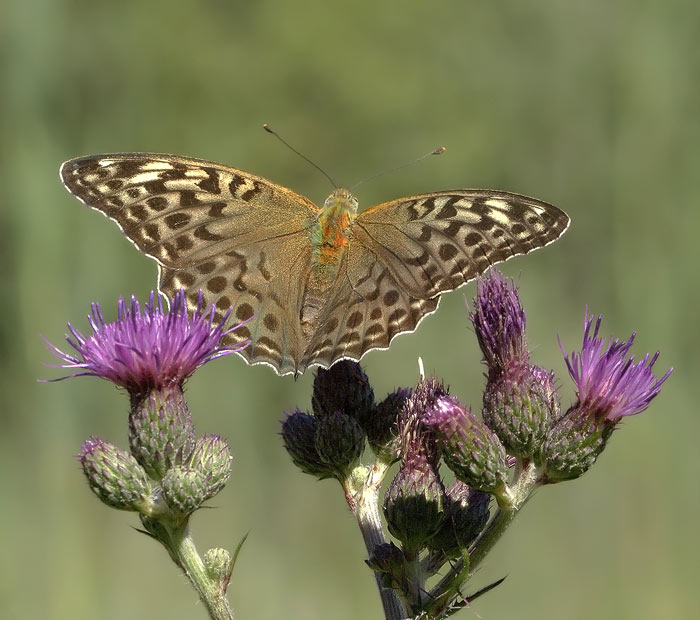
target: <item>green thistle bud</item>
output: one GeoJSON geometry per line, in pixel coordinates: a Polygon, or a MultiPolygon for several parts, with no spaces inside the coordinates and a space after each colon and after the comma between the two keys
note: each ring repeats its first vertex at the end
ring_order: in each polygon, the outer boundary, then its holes
{"type": "Polygon", "coordinates": [[[152,390],[146,398],[132,400],[132,408],[129,418],[129,441],[132,454],[151,477],[157,480],[161,479],[170,468],[184,463],[191,453],[194,445],[194,430],[191,417],[180,386],[161,390],[152,390]]]}
{"type": "Polygon", "coordinates": [[[161,482],[163,496],[168,505],[175,511],[183,515],[189,515],[200,507],[208,497],[208,475],[198,470],[179,467],[173,467],[166,473],[161,482]]]}
{"type": "Polygon", "coordinates": [[[333,471],[333,475],[342,481],[346,478],[350,471],[359,460],[363,451],[365,443],[365,434],[357,421],[352,417],[340,412],[325,416],[319,420],[315,438],[316,449],[322,461],[333,471]]]}
{"type": "Polygon", "coordinates": [[[440,551],[448,558],[456,558],[461,557],[462,551],[467,549],[483,529],[488,521],[490,515],[489,507],[491,495],[470,488],[461,481],[457,481],[446,489],[445,517],[439,531],[428,543],[431,550],[440,551]]]}
{"type": "Polygon", "coordinates": [[[541,447],[547,432],[553,422],[559,415],[559,401],[554,385],[553,373],[548,373],[543,369],[516,361],[509,363],[505,371],[500,374],[493,373],[488,382],[484,396],[483,420],[488,427],[493,430],[508,450],[509,454],[525,458],[534,456],[541,447]]]}
{"type": "Polygon", "coordinates": [[[478,490],[492,492],[499,490],[506,484],[508,472],[505,449],[496,435],[453,397],[445,396],[438,399],[428,411],[423,423],[433,430],[444,460],[459,480],[478,490]]]}
{"type": "Polygon", "coordinates": [[[150,506],[151,484],[145,471],[131,454],[97,438],[91,438],[84,443],[78,457],[91,489],[104,503],[117,509],[124,510],[146,512],[150,506]]]}
{"type": "Polygon", "coordinates": [[[291,456],[293,463],[305,473],[316,476],[320,479],[328,478],[333,476],[332,469],[322,460],[316,447],[315,438],[319,423],[318,418],[303,412],[297,410],[287,415],[282,424],[281,434],[285,448],[291,456]]]}
{"type": "Polygon", "coordinates": [[[376,409],[373,390],[366,375],[358,363],[350,360],[341,360],[328,369],[318,368],[314,382],[312,400],[312,408],[315,415],[320,418],[331,415],[339,411],[354,418],[362,424],[373,417],[376,409]]]}
{"type": "Polygon", "coordinates": [[[206,479],[206,499],[213,497],[224,487],[230,476],[232,458],[227,441],[214,434],[200,438],[196,443],[194,449],[187,462],[187,467],[191,469],[196,470],[205,475],[206,479]]]}
{"type": "Polygon", "coordinates": [[[421,450],[411,450],[404,456],[400,470],[392,481],[384,498],[384,512],[389,530],[393,536],[402,542],[407,552],[413,554],[419,551],[440,528],[443,516],[444,491],[436,469],[431,460],[421,450]]]}
{"type": "Polygon", "coordinates": [[[604,448],[614,428],[614,424],[608,424],[603,420],[599,420],[589,414],[585,409],[573,408],[556,423],[549,433],[542,450],[544,463],[546,468],[545,481],[551,483],[574,479],[586,472],[595,462],[597,458],[604,448]]]}
{"type": "Polygon", "coordinates": [[[220,585],[223,592],[225,592],[231,577],[233,567],[233,563],[231,555],[228,551],[222,548],[211,548],[203,555],[203,561],[208,574],[210,578],[217,581],[220,585]]]}

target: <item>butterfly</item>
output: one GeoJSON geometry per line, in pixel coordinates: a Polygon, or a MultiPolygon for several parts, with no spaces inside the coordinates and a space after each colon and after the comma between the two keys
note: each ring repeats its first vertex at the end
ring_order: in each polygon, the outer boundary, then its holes
{"type": "Polygon", "coordinates": [[[415,195],[387,202],[358,213],[358,200],[346,189],[335,189],[321,208],[291,190],[244,171],[202,160],[162,154],[128,153],[89,156],[66,161],[59,171],[66,188],[83,202],[112,219],[139,250],[159,263],[159,291],[170,298],[182,287],[191,306],[196,306],[200,289],[207,305],[214,304],[219,319],[231,308],[234,321],[249,321],[227,336],[232,343],[250,339],[252,344],[238,353],[250,364],[268,364],[279,374],[300,374],[313,365],[328,367],[340,359],[358,360],[371,349],[386,349],[397,334],[414,331],[424,317],[436,311],[441,293],[456,289],[486,271],[492,265],[547,245],[563,235],[571,220],[561,209],[536,199],[504,191],[464,189],[415,195]]]}

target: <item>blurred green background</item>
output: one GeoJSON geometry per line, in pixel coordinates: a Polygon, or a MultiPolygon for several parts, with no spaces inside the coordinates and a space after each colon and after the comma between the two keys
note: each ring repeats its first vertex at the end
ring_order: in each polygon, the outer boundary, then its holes
{"type": "MultiPolygon", "coordinates": [[[[260,129],[265,121],[347,185],[444,144],[447,154],[364,184],[356,193],[364,207],[402,195],[459,187],[494,187],[533,195],[563,207],[574,221],[567,235],[552,247],[508,263],[503,270],[518,279],[529,319],[528,334],[538,363],[556,369],[565,404],[574,396],[555,337],[570,350],[580,344],[584,307],[605,315],[604,332],[626,337],[638,329],[637,355],[660,349],[659,373],[672,364],[677,370],[649,411],[624,423],[597,465],[580,480],[540,490],[471,582],[472,591],[506,574],[506,582],[457,617],[499,618],[699,618],[698,382],[697,377],[700,160],[700,4],[691,1],[389,2],[270,1],[90,2],[83,0],[6,0],[0,8],[0,196],[2,403],[0,490],[0,615],[4,618],[86,619],[205,618],[205,611],[162,549],[136,532],[137,517],[105,508],[89,491],[74,456],[89,434],[126,446],[126,397],[106,382],[85,378],[54,384],[36,383],[63,374],[41,364],[52,361],[39,335],[61,344],[67,320],[85,328],[90,301],[99,301],[111,319],[119,295],[145,295],[155,285],[156,265],[137,252],[110,221],[83,206],[62,188],[57,175],[60,162],[79,155],[120,151],[168,152],[220,161],[254,172],[321,202],[331,190],[324,178],[260,129]]],[[[311,372],[296,381],[231,357],[208,365],[191,380],[188,392],[198,431],[228,436],[235,456],[234,475],[226,490],[192,520],[199,548],[232,546],[249,530],[229,593],[239,619],[380,619],[379,601],[358,532],[335,482],[316,482],[295,469],[281,445],[278,426],[284,410],[310,406],[311,372]]],[[[475,288],[446,295],[438,313],[386,351],[372,353],[363,360],[378,396],[416,380],[417,356],[464,401],[479,405],[483,370],[463,305],[475,288]]]]}

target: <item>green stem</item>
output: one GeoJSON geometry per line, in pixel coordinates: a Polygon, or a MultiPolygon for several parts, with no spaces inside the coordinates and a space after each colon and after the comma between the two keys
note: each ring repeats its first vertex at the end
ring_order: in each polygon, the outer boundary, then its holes
{"type": "Polygon", "coordinates": [[[204,604],[212,620],[234,620],[234,616],[225,594],[225,588],[217,581],[210,577],[203,562],[196,549],[193,541],[189,534],[189,528],[186,524],[179,526],[172,526],[149,520],[147,527],[151,534],[165,546],[175,563],[180,566],[198,594],[200,599],[204,604]]]}
{"type": "MultiPolygon", "coordinates": [[[[364,483],[356,490],[351,483],[361,476],[350,476],[345,485],[346,500],[358,523],[369,557],[376,546],[386,543],[378,507],[378,500],[380,485],[389,466],[378,461],[367,474],[365,467],[364,483]]],[[[410,617],[406,613],[396,592],[392,589],[383,587],[381,573],[374,572],[386,620],[403,620],[410,617]]]]}

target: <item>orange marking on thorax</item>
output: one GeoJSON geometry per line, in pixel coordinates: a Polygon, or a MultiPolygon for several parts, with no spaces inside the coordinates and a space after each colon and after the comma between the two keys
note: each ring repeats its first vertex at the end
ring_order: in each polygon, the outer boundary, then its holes
{"type": "Polygon", "coordinates": [[[318,247],[318,260],[320,264],[325,264],[334,263],[338,261],[343,251],[348,244],[347,229],[351,222],[351,218],[347,212],[331,213],[327,218],[322,217],[319,223],[321,227],[321,237],[322,241],[318,247]]]}

